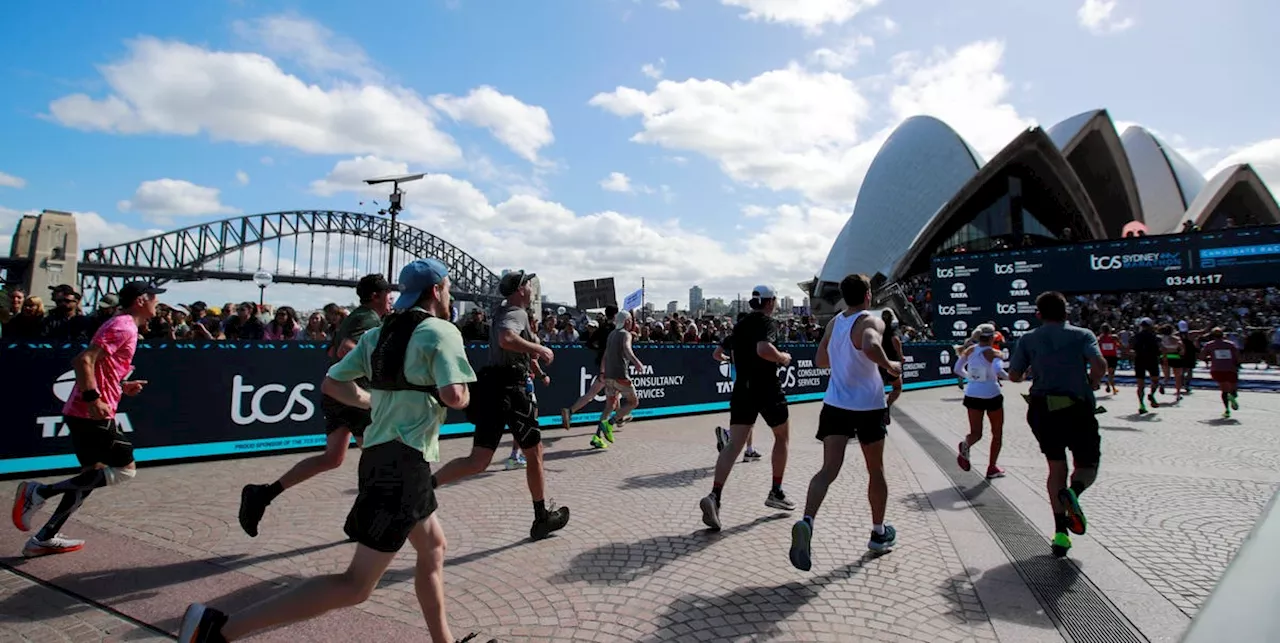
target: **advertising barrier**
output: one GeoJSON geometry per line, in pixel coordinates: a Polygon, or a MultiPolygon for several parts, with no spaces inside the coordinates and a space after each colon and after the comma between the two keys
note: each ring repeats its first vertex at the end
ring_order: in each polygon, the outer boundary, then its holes
{"type": "Polygon", "coordinates": [[[934,336],[962,340],[976,325],[989,321],[1011,329],[1014,340],[1038,325],[1034,300],[1040,292],[1054,290],[1069,294],[1264,287],[1275,285],[1280,269],[1280,226],[1264,226],[1199,233],[1140,237],[995,252],[939,256],[932,259],[932,289],[935,307],[934,336]]]}
{"type": "MultiPolygon", "coordinates": [[[[237,457],[253,453],[323,447],[325,439],[319,387],[328,366],[325,344],[302,342],[140,342],[131,379],[148,381],[141,396],[123,398],[116,420],[131,437],[139,463],[217,456],[237,457]]],[[[77,467],[61,411],[75,384],[70,361],[85,345],[10,342],[0,346],[0,380],[5,418],[4,452],[0,453],[0,476],[77,467]]],[[[634,414],[635,419],[726,410],[733,387],[730,367],[712,361],[713,345],[636,344],[636,354],[647,368],[631,375],[642,404],[634,414]]],[[[552,384],[536,388],[542,425],[559,425],[559,412],[587,391],[595,371],[593,352],[579,345],[552,346],[556,359],[546,368],[552,384]]],[[[814,343],[782,346],[793,355],[793,362],[779,372],[784,390],[792,402],[821,400],[829,371],[814,367],[814,343]]],[[[906,344],[904,389],[952,383],[950,345],[906,344]]],[[[451,410],[441,434],[458,435],[474,431],[461,412],[451,410]]],[[[483,364],[488,345],[475,344],[467,347],[472,364],[483,364]]],[[[601,406],[594,405],[574,417],[575,424],[597,421],[601,406]]]]}

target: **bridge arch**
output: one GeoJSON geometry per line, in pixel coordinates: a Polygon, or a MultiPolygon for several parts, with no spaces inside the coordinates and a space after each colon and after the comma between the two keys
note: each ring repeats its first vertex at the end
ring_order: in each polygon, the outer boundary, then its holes
{"type": "MultiPolygon", "coordinates": [[[[141,279],[162,283],[171,281],[228,280],[251,280],[255,267],[246,272],[208,269],[210,264],[253,247],[276,243],[278,262],[284,239],[309,236],[311,261],[305,275],[297,274],[298,245],[294,244],[294,273],[274,275],[276,283],[290,283],[353,287],[358,278],[316,276],[314,260],[319,235],[335,235],[368,239],[372,245],[384,250],[392,238],[390,219],[365,213],[319,210],[296,210],[239,216],[195,225],[126,243],[84,250],[79,265],[81,288],[95,298],[116,290],[128,280],[141,279]]],[[[484,301],[496,299],[499,276],[463,250],[420,228],[396,221],[394,246],[398,254],[397,268],[412,259],[427,256],[435,257],[449,267],[455,295],[458,299],[484,301]]],[[[371,266],[372,273],[386,270],[384,253],[381,267],[371,266]]]]}

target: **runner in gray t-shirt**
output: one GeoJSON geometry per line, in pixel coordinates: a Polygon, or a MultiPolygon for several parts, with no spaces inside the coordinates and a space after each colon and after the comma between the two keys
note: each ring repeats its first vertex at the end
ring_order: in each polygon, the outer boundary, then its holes
{"type": "Polygon", "coordinates": [[[621,422],[621,418],[627,418],[638,406],[638,396],[629,376],[627,367],[629,363],[639,370],[644,370],[644,364],[636,357],[632,348],[632,332],[635,327],[635,321],[627,311],[620,311],[615,318],[616,329],[607,337],[602,366],[606,396],[605,407],[601,415],[597,430],[590,443],[593,448],[602,449],[607,448],[607,443],[614,443],[614,431],[621,422]],[[619,395],[625,398],[619,410],[618,406],[619,395]],[[610,415],[617,409],[617,413],[611,420],[610,415]]]}

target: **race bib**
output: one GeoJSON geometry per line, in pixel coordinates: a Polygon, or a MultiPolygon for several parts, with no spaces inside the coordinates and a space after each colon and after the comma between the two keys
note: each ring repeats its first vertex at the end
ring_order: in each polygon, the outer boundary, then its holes
{"type": "Polygon", "coordinates": [[[1216,349],[1213,353],[1214,359],[1227,360],[1232,358],[1232,352],[1228,349],[1216,349]]]}
{"type": "Polygon", "coordinates": [[[971,382],[983,382],[990,381],[991,369],[989,366],[984,365],[976,370],[968,370],[968,380],[971,382]]]}
{"type": "Polygon", "coordinates": [[[1115,349],[1115,345],[1111,343],[1101,343],[1101,349],[1107,351],[1111,351],[1115,349]]]}

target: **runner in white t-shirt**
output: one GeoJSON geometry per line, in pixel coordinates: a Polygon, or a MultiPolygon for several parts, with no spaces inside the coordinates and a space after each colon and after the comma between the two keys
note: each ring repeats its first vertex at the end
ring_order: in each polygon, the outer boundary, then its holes
{"type": "Polygon", "coordinates": [[[962,351],[954,369],[955,374],[967,380],[963,405],[967,408],[970,431],[965,440],[959,443],[957,461],[961,469],[969,471],[971,467],[970,448],[982,439],[984,414],[990,420],[992,436],[988,469],[986,475],[988,479],[1004,477],[1005,473],[997,464],[1002,445],[1003,413],[1003,396],[999,380],[1007,377],[1000,354],[994,350],[993,342],[996,330],[993,324],[982,324],[977,329],[978,344],[962,351]]]}

